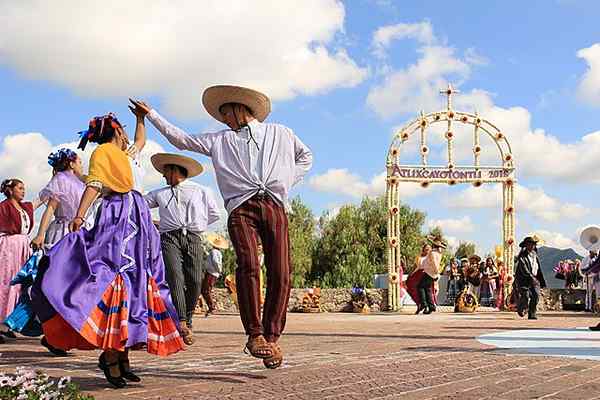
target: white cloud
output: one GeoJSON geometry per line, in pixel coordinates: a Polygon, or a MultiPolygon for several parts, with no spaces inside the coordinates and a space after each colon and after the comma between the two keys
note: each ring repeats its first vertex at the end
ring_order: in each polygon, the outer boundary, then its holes
{"type": "Polygon", "coordinates": [[[29,78],[49,80],[88,97],[161,96],[165,102],[166,110],[180,117],[194,117],[205,115],[200,101],[202,91],[209,85],[227,83],[247,85],[266,92],[274,100],[288,99],[303,94],[312,95],[340,87],[353,87],[367,76],[367,69],[359,67],[344,49],[336,46],[336,35],[343,35],[345,12],[343,4],[337,0],[307,0],[299,2],[293,0],[236,2],[182,0],[178,2],[159,2],[106,0],[100,6],[93,0],[76,1],[56,0],[51,2],[25,1],[0,3],[0,57],[3,63],[29,78]]]}
{"type": "MultiPolygon", "coordinates": [[[[596,172],[600,169],[600,130],[584,135],[577,141],[566,143],[542,129],[535,129],[531,127],[531,114],[526,108],[520,107],[503,108],[495,105],[490,94],[480,90],[475,90],[464,95],[460,94],[454,99],[458,109],[478,110],[483,118],[495,124],[507,137],[511,145],[516,166],[517,176],[522,177],[540,177],[564,183],[591,183],[600,182],[600,178],[596,172]]],[[[457,125],[455,145],[457,159],[464,161],[473,159],[472,149],[473,143],[471,126],[460,129],[457,125]]],[[[499,164],[499,153],[496,146],[485,134],[482,143],[482,162],[499,164]]]]}
{"type": "Polygon", "coordinates": [[[391,117],[398,114],[413,113],[421,109],[426,110],[436,109],[441,105],[443,100],[439,95],[439,89],[447,86],[447,82],[461,83],[470,75],[472,65],[484,65],[489,62],[486,58],[478,54],[474,48],[470,48],[465,51],[464,57],[456,56],[454,48],[442,45],[433,32],[433,28],[430,22],[426,21],[420,23],[391,25],[381,27],[375,31],[372,41],[373,53],[379,58],[385,60],[387,56],[387,50],[393,40],[414,39],[421,45],[417,50],[419,57],[416,63],[405,68],[396,70],[387,64],[378,69],[384,73],[384,82],[371,88],[367,98],[367,104],[382,117],[391,117]]]}
{"type": "Polygon", "coordinates": [[[401,23],[394,25],[383,26],[377,29],[373,36],[372,43],[373,51],[376,56],[383,58],[387,56],[386,51],[391,41],[409,38],[414,39],[423,44],[433,44],[436,40],[431,23],[425,20],[424,22],[411,24],[401,23]]]}
{"type": "MultiPolygon", "coordinates": [[[[25,182],[28,199],[33,199],[51,178],[51,168],[46,161],[49,154],[59,148],[66,147],[75,150],[78,143],[73,142],[69,143],[52,144],[42,133],[22,133],[3,137],[0,147],[0,178],[19,178],[25,182]]],[[[162,185],[162,177],[151,165],[150,158],[152,154],[165,151],[161,145],[149,139],[141,155],[141,161],[145,174],[143,184],[146,190],[162,185]]],[[[94,146],[88,145],[85,152],[78,151],[86,167],[94,146]]]]}
{"type": "MultiPolygon", "coordinates": [[[[549,196],[540,188],[531,189],[517,184],[515,191],[516,212],[524,211],[529,213],[535,217],[548,222],[554,222],[558,221],[562,218],[569,220],[578,220],[591,213],[591,210],[577,203],[563,203],[559,199],[549,196]]],[[[449,197],[446,201],[446,205],[451,208],[502,208],[502,189],[500,184],[494,184],[492,185],[485,185],[478,188],[471,187],[463,191],[456,195],[449,197]]]]}
{"type": "Polygon", "coordinates": [[[443,101],[439,93],[440,89],[447,86],[449,79],[460,82],[469,76],[471,69],[469,64],[455,56],[455,50],[451,48],[442,46],[424,46],[419,49],[420,58],[416,63],[404,69],[390,72],[385,78],[382,84],[372,87],[367,98],[367,104],[382,117],[390,117],[398,114],[413,113],[417,110],[429,110],[438,109],[443,101]]]}
{"type": "Polygon", "coordinates": [[[541,237],[545,241],[544,245],[550,247],[561,249],[566,249],[570,248],[574,250],[581,255],[586,255],[587,252],[575,239],[565,236],[561,233],[548,231],[544,230],[537,230],[535,233],[541,237]]]}
{"type": "Polygon", "coordinates": [[[469,216],[465,216],[459,219],[455,219],[449,218],[450,219],[428,220],[428,227],[430,228],[439,227],[444,233],[449,232],[447,233],[461,234],[473,232],[475,229],[475,227],[469,216]]]}
{"type": "Polygon", "coordinates": [[[578,88],[578,93],[581,99],[593,105],[600,106],[600,43],[596,43],[590,47],[582,49],[577,52],[577,56],[584,59],[588,63],[588,68],[581,79],[578,88]]]}
{"type": "MultiPolygon", "coordinates": [[[[596,172],[600,169],[600,131],[592,132],[582,136],[578,141],[566,142],[542,129],[536,129],[531,126],[531,113],[525,108],[516,106],[504,108],[494,103],[492,94],[479,88],[454,96],[454,108],[461,111],[478,111],[482,117],[496,125],[507,137],[510,142],[519,177],[540,177],[565,183],[599,183],[600,178],[596,172]]],[[[443,99],[438,90],[445,86],[447,79],[464,80],[469,77],[472,66],[486,64],[487,60],[471,48],[466,50],[463,58],[456,56],[453,48],[435,45],[436,40],[432,33],[431,45],[423,45],[417,51],[420,57],[416,63],[405,68],[396,70],[389,66],[384,69],[389,72],[385,75],[384,82],[371,88],[366,102],[383,118],[408,113],[415,115],[421,108],[427,112],[436,111],[443,107],[443,99]]],[[[579,51],[578,55],[589,63],[589,68],[582,80],[579,89],[580,95],[590,101],[600,104],[600,43],[579,51]]],[[[392,39],[411,37],[423,42],[434,29],[427,21],[421,24],[397,25],[380,28],[373,37],[374,46],[377,51],[384,51],[392,39]]],[[[473,140],[472,127],[454,123],[455,138],[454,143],[456,164],[473,165],[473,140]]],[[[483,133],[481,143],[483,148],[481,159],[483,163],[498,165],[500,158],[496,145],[483,133]]],[[[446,128],[433,124],[429,140],[431,144],[444,144],[443,134],[446,128]]],[[[431,158],[445,160],[447,151],[442,149],[439,154],[432,152],[431,158]]],[[[416,150],[416,139],[412,138],[406,144],[408,152],[416,150]]]]}
{"type": "MultiPolygon", "coordinates": [[[[376,196],[384,194],[386,190],[386,173],[383,172],[375,176],[368,182],[363,181],[361,177],[352,173],[347,169],[330,169],[323,174],[314,176],[309,179],[309,186],[313,189],[317,191],[342,195],[360,199],[366,196],[376,196]]],[[[413,197],[418,196],[434,189],[432,187],[424,188],[417,184],[411,183],[401,183],[399,191],[402,198],[413,197]]]]}

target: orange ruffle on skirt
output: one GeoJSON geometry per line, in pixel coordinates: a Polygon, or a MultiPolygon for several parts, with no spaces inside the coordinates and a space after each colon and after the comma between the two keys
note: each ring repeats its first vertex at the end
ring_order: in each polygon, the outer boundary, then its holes
{"type": "MultiPolygon", "coordinates": [[[[105,291],[101,299],[93,309],[79,332],[74,329],[58,314],[43,324],[44,333],[49,343],[58,348],[68,350],[73,348],[84,350],[99,349],[125,351],[128,337],[128,301],[127,292],[121,275],[119,274],[105,291]]],[[[148,323],[147,344],[136,344],[133,348],[146,347],[149,353],[164,356],[170,355],[184,348],[184,343],[178,332],[176,324],[170,316],[160,295],[156,283],[152,277],[148,277],[148,288],[147,292],[148,306],[148,323]]]]}

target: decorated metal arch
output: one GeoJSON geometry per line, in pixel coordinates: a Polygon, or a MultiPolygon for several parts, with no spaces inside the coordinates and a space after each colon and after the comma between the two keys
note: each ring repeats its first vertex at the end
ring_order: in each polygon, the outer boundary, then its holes
{"type": "Polygon", "coordinates": [[[478,188],[486,183],[501,183],[503,188],[503,210],[502,229],[503,259],[508,271],[512,275],[514,267],[515,215],[514,201],[515,169],[511,146],[505,134],[495,125],[478,114],[455,111],[452,107],[452,96],[458,91],[449,86],[439,92],[447,97],[447,110],[425,114],[422,110],[419,117],[404,126],[395,134],[388,152],[386,161],[387,177],[386,199],[389,212],[387,228],[388,239],[387,248],[387,257],[389,276],[388,304],[391,310],[398,310],[400,306],[400,278],[402,237],[400,236],[399,211],[401,195],[399,183],[406,182],[420,183],[423,188],[435,183],[441,183],[451,185],[469,183],[478,188]],[[447,144],[447,161],[445,165],[432,165],[428,163],[429,148],[427,143],[429,127],[435,124],[447,124],[444,136],[447,144]],[[457,165],[454,156],[455,125],[469,125],[473,127],[472,136],[473,165],[457,165]],[[401,149],[413,136],[418,136],[421,162],[417,165],[405,165],[400,162],[401,149]],[[499,165],[481,165],[482,146],[480,142],[481,135],[488,135],[496,145],[499,155],[499,165]]]}

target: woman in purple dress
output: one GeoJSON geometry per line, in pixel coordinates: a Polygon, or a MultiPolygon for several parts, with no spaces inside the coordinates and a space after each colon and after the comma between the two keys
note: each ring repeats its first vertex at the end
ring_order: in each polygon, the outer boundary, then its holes
{"type": "Polygon", "coordinates": [[[69,223],[74,218],[85,187],[83,173],[83,166],[81,158],[73,151],[69,149],[63,148],[48,155],[48,163],[53,167],[53,177],[41,191],[39,195],[40,199],[47,205],[41,219],[37,234],[31,242],[34,250],[43,249],[48,250],[69,232],[69,223]]]}
{"type": "MultiPolygon", "coordinates": [[[[77,209],[85,188],[83,173],[83,166],[81,158],[72,150],[66,148],[62,148],[48,156],[48,163],[53,168],[51,181],[40,191],[39,198],[47,205],[41,219],[37,234],[30,243],[34,251],[41,250],[48,251],[69,232],[69,224],[75,216],[77,209]]],[[[56,356],[67,356],[66,351],[54,347],[47,341],[46,337],[42,337],[41,344],[56,356]]]]}
{"type": "MultiPolygon", "coordinates": [[[[91,119],[88,131],[82,133],[80,148],[84,148],[88,141],[100,144],[92,154],[85,189],[75,217],[69,225],[72,231],[54,246],[40,262],[39,273],[33,288],[34,309],[40,318],[47,340],[52,346],[62,349],[103,349],[98,362],[108,382],[119,389],[127,385],[125,379],[136,382],[141,379],[130,370],[128,354],[130,349],[146,348],[149,353],[165,356],[183,349],[183,342],[177,330],[177,317],[166,282],[158,232],[152,223],[151,213],[136,186],[130,159],[127,152],[129,141],[126,132],[113,113],[91,119]],[[97,197],[101,198],[92,229],[81,229],[85,221],[85,216],[97,197]]],[[[143,119],[137,116],[136,142],[144,128],[143,119]]]]}

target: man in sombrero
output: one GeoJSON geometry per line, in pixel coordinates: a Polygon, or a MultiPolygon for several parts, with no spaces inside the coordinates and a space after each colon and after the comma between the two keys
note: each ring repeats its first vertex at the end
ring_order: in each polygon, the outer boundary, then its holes
{"type": "Polygon", "coordinates": [[[206,89],[203,95],[203,104],[208,113],[217,120],[226,124],[228,129],[206,134],[192,135],[173,125],[145,103],[137,102],[136,107],[145,112],[151,123],[178,149],[194,151],[211,157],[218,185],[228,212],[228,232],[237,257],[236,284],[241,319],[248,338],[246,347],[253,356],[262,359],[266,368],[277,368],[282,364],[283,354],[278,341],[284,329],[290,290],[290,248],[286,210],[289,190],[299,182],[312,166],[312,153],[287,126],[264,122],[271,109],[271,103],[267,96],[257,91],[243,87],[219,85],[206,89]],[[261,321],[259,284],[260,268],[257,247],[257,238],[263,244],[267,273],[267,292],[261,321]]]}
{"type": "Polygon", "coordinates": [[[189,345],[193,344],[192,318],[201,290],[203,269],[206,261],[203,243],[203,234],[209,225],[217,221],[221,215],[211,190],[188,179],[203,173],[202,164],[191,158],[177,154],[157,153],[150,158],[155,169],[165,177],[167,186],[150,192],[143,197],[150,208],[158,208],[160,220],[158,228],[160,233],[162,253],[165,263],[166,276],[172,299],[180,320],[180,332],[185,344],[189,345]]]}
{"type": "Polygon", "coordinates": [[[227,240],[217,233],[212,232],[205,235],[205,239],[211,247],[208,253],[208,257],[206,265],[206,269],[202,283],[201,294],[207,306],[206,317],[217,310],[212,297],[212,290],[221,274],[223,269],[222,262],[223,257],[221,251],[229,248],[229,244],[227,240]]]}

